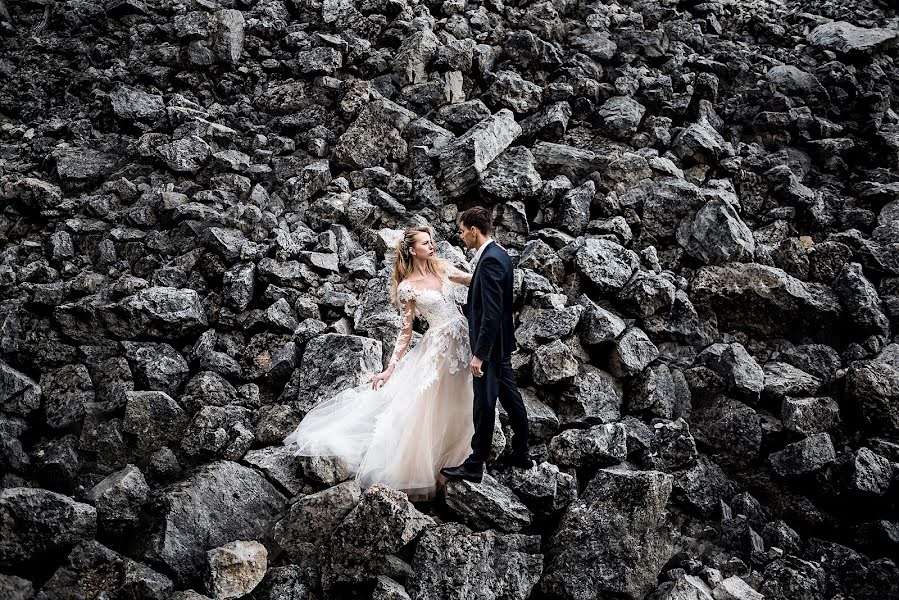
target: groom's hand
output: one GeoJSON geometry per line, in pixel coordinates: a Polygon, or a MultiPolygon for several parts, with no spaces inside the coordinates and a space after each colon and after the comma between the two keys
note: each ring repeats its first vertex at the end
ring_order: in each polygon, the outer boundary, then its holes
{"type": "Polygon", "coordinates": [[[482,368],[483,362],[479,357],[474,356],[470,362],[469,369],[473,376],[477,377],[481,377],[483,375],[482,368]]]}

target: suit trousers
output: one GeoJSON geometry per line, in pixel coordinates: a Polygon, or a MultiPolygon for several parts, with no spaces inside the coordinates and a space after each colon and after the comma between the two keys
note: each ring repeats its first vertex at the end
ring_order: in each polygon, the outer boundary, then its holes
{"type": "Polygon", "coordinates": [[[472,453],[465,462],[469,465],[480,467],[486,462],[491,450],[495,419],[496,405],[497,398],[508,415],[513,433],[512,442],[513,455],[526,457],[528,450],[528,425],[526,409],[520,392],[517,387],[510,357],[489,360],[482,365],[483,376],[473,378],[473,418],[475,432],[472,439],[472,453]]]}

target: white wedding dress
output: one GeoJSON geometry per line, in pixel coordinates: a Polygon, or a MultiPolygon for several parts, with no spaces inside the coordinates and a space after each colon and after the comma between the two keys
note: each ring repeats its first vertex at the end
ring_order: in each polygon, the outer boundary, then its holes
{"type": "Polygon", "coordinates": [[[418,289],[404,280],[398,285],[397,296],[402,305],[402,328],[398,336],[391,361],[397,363],[393,374],[379,390],[371,390],[371,383],[345,390],[313,407],[284,442],[300,456],[337,456],[350,468],[362,490],[377,482],[405,492],[413,500],[432,499],[435,493],[440,468],[459,465],[471,452],[473,396],[472,382],[468,366],[471,356],[467,321],[454,301],[453,284],[444,276],[441,290],[418,289]],[[405,353],[412,337],[412,323],[416,312],[428,322],[428,329],[414,348],[405,353]]]}

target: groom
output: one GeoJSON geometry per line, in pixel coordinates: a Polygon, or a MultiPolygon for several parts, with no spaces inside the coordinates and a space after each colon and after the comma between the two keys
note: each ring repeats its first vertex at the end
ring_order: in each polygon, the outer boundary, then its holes
{"type": "Polygon", "coordinates": [[[460,236],[466,247],[476,249],[476,265],[470,284],[464,312],[469,322],[469,336],[473,357],[469,366],[473,379],[474,403],[473,409],[474,433],[471,444],[472,453],[460,466],[443,468],[440,472],[450,480],[464,479],[476,482],[481,481],[485,463],[491,450],[497,397],[508,414],[513,432],[511,457],[505,463],[522,468],[530,468],[535,464],[528,456],[528,425],[526,409],[516,384],[511,362],[511,354],[515,347],[514,332],[512,317],[513,269],[510,256],[491,239],[491,215],[484,207],[474,207],[463,212],[458,219],[460,236]]]}

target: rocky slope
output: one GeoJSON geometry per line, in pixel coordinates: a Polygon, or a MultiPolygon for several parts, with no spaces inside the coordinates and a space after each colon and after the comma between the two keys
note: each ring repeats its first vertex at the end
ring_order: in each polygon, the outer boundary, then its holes
{"type": "MultiPolygon", "coordinates": [[[[4,598],[256,598],[750,599],[887,598],[899,597],[899,336],[899,118],[897,114],[899,19],[887,3],[779,0],[644,1],[358,0],[43,0],[0,5],[0,595],[4,598]],[[358,489],[338,462],[292,458],[279,442],[318,400],[379,371],[398,324],[387,295],[391,247],[406,224],[428,222],[437,229],[442,255],[462,266],[466,258],[453,234],[457,212],[475,203],[493,207],[500,241],[517,260],[517,370],[530,410],[535,470],[493,469],[482,484],[453,483],[437,501],[415,505],[389,488],[358,489]]],[[[496,435],[495,454],[506,453],[506,436],[496,435]]]]}

